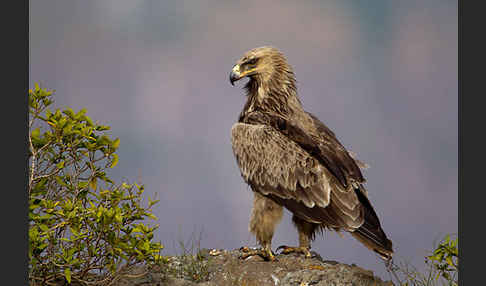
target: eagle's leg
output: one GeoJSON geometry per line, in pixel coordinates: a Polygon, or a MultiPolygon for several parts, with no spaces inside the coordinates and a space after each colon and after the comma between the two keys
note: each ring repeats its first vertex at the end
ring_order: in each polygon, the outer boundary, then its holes
{"type": "Polygon", "coordinates": [[[294,224],[298,229],[299,241],[299,247],[292,247],[283,245],[278,247],[277,250],[282,249],[281,253],[285,254],[294,253],[292,252],[304,254],[306,258],[311,258],[310,248],[311,250],[311,241],[318,226],[317,224],[311,223],[304,220],[294,215],[293,214],[292,220],[294,224]]]}
{"type": "Polygon", "coordinates": [[[258,242],[262,247],[261,249],[253,250],[244,247],[240,249],[244,252],[240,257],[242,258],[246,258],[250,256],[258,255],[267,260],[273,261],[275,258],[271,248],[271,244],[274,232],[283,215],[283,208],[272,200],[254,191],[254,202],[249,225],[249,231],[255,235],[258,242]]]}

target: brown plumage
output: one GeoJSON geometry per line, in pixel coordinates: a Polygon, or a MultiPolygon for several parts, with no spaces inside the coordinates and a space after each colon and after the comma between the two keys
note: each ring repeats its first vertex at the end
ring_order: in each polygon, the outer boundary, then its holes
{"type": "Polygon", "coordinates": [[[369,200],[364,185],[365,181],[359,167],[364,165],[353,157],[340,143],[333,132],[314,116],[304,110],[297,95],[296,82],[292,69],[281,52],[272,47],[261,47],[249,51],[236,63],[230,75],[231,83],[244,77],[250,77],[245,87],[247,91],[247,101],[236,123],[232,127],[231,141],[234,153],[243,178],[251,187],[255,195],[249,229],[267,252],[271,249],[271,242],[275,228],[282,217],[282,206],[293,212],[293,223],[298,228],[300,248],[307,256],[310,244],[317,232],[327,228],[337,231],[348,231],[359,241],[385,259],[390,259],[393,253],[392,244],[383,231],[378,218],[369,200]]]}

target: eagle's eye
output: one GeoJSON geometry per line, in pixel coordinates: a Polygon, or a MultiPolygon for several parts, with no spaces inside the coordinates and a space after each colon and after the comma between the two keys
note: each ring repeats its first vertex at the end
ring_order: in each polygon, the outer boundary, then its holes
{"type": "Polygon", "coordinates": [[[246,63],[246,64],[251,65],[255,65],[257,63],[258,59],[256,58],[253,58],[249,59],[246,63]]]}

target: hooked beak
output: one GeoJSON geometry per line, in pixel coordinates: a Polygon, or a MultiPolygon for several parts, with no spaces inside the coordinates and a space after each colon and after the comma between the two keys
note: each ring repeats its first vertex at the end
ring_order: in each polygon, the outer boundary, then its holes
{"type": "Polygon", "coordinates": [[[229,76],[230,83],[234,86],[234,82],[240,79],[241,79],[240,69],[239,65],[235,65],[232,70],[229,76]]]}

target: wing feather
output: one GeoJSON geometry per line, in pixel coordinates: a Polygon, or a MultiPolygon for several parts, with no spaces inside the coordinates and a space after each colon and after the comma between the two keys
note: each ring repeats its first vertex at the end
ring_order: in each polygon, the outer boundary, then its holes
{"type": "Polygon", "coordinates": [[[344,172],[351,178],[360,183],[364,183],[365,181],[360,169],[366,169],[368,166],[364,163],[356,159],[356,154],[350,152],[346,150],[336,137],[334,133],[323,123],[316,117],[312,114],[308,112],[305,113],[311,118],[313,124],[319,133],[317,137],[317,141],[321,143],[321,148],[323,153],[328,154],[334,158],[334,163],[339,163],[342,167],[344,172]]]}
{"type": "Polygon", "coordinates": [[[365,181],[357,162],[347,151],[337,139],[331,130],[310,113],[305,113],[304,117],[292,120],[288,120],[278,115],[254,111],[246,114],[242,122],[257,125],[263,125],[270,126],[284,135],[299,146],[314,158],[314,162],[326,167],[329,171],[338,181],[346,189],[350,180],[361,183],[365,181]]]}
{"type": "Polygon", "coordinates": [[[294,213],[309,221],[317,223],[323,223],[329,227],[354,230],[363,224],[363,210],[351,184],[345,188],[335,176],[316,159],[298,144],[270,126],[241,123],[236,123],[232,128],[232,147],[243,178],[253,189],[285,206],[294,213]]]}

